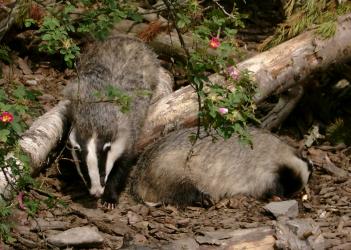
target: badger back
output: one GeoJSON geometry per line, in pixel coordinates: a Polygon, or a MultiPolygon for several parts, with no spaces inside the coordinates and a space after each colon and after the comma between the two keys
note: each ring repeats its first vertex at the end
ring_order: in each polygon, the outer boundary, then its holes
{"type": "Polygon", "coordinates": [[[190,134],[197,131],[193,129],[186,129],[169,135],[148,149],[141,157],[136,166],[131,189],[134,195],[140,200],[151,202],[166,202],[180,204],[194,203],[203,194],[208,195],[215,200],[225,197],[229,197],[238,194],[244,194],[253,196],[257,198],[264,198],[271,195],[290,195],[304,186],[307,182],[309,175],[307,163],[297,157],[294,150],[275,136],[262,130],[251,129],[253,148],[247,145],[240,144],[237,137],[233,137],[227,140],[220,139],[213,144],[211,136],[198,140],[192,150],[191,156],[187,162],[188,155],[191,145],[189,138],[190,134]],[[182,195],[179,190],[186,191],[182,195]]]}
{"type": "Polygon", "coordinates": [[[104,187],[110,173],[117,160],[123,155],[134,156],[134,145],[137,140],[144,121],[153,92],[159,83],[159,72],[163,72],[157,60],[156,55],[139,40],[125,36],[116,36],[101,42],[97,42],[87,47],[78,63],[78,77],[64,89],[65,98],[71,100],[70,113],[73,128],[69,138],[74,150],[72,154],[75,160],[78,171],[87,185],[91,194],[99,197],[104,191],[104,187]],[[128,112],[123,112],[118,104],[102,99],[108,95],[108,89],[120,91],[131,99],[128,112]]]}

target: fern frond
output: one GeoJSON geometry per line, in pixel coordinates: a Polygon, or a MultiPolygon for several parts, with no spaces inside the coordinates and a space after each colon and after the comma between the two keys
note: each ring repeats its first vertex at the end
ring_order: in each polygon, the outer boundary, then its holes
{"type": "Polygon", "coordinates": [[[274,35],[267,38],[262,42],[260,48],[261,50],[269,48],[278,44],[286,40],[290,39],[307,30],[318,26],[316,33],[323,38],[327,38],[333,36],[336,30],[336,24],[337,16],[340,15],[351,12],[351,1],[338,4],[336,0],[309,0],[305,1],[289,0],[284,6],[284,10],[286,18],[285,22],[278,26],[274,35]]]}

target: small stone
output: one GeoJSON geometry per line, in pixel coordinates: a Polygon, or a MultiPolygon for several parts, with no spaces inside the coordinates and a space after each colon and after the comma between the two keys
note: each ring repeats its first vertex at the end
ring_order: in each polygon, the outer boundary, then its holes
{"type": "Polygon", "coordinates": [[[270,212],[277,218],[282,216],[292,218],[298,217],[297,216],[299,212],[298,208],[298,204],[296,200],[290,200],[286,201],[276,202],[271,202],[263,208],[270,212]]]}
{"type": "Polygon", "coordinates": [[[34,86],[38,84],[37,80],[26,80],[26,82],[25,82],[27,85],[34,86]]]}
{"type": "Polygon", "coordinates": [[[147,243],[147,239],[144,235],[140,234],[136,234],[134,237],[134,241],[136,245],[137,244],[140,245],[145,244],[147,243]]]}
{"type": "Polygon", "coordinates": [[[19,67],[25,75],[29,75],[32,74],[32,71],[28,65],[27,60],[20,58],[18,58],[17,61],[19,67]]]}
{"type": "Polygon", "coordinates": [[[131,211],[128,211],[127,215],[128,221],[129,224],[132,225],[143,220],[142,217],[135,213],[131,211]]]}
{"type": "Polygon", "coordinates": [[[181,219],[177,221],[177,225],[180,227],[185,227],[189,224],[190,220],[189,218],[183,218],[185,219],[181,219]]]}
{"type": "Polygon", "coordinates": [[[50,244],[60,247],[68,246],[85,247],[94,247],[101,246],[103,242],[103,238],[99,233],[97,228],[95,227],[85,226],[83,227],[78,227],[67,230],[58,234],[49,236],[47,239],[50,244]]]}
{"type": "Polygon", "coordinates": [[[55,100],[55,97],[49,94],[43,94],[43,95],[36,97],[41,101],[46,102],[50,102],[55,100]]]}

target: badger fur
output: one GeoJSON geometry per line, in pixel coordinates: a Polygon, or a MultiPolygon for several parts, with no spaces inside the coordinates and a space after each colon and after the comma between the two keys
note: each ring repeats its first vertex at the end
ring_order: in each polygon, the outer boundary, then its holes
{"type": "Polygon", "coordinates": [[[140,157],[135,167],[131,182],[131,192],[139,201],[155,203],[163,202],[182,206],[200,202],[205,197],[210,198],[211,202],[238,194],[250,195],[256,198],[268,198],[273,195],[288,196],[299,190],[307,183],[310,171],[307,163],[297,156],[294,149],[270,133],[254,128],[250,129],[253,145],[253,149],[248,145],[241,144],[238,138],[234,136],[227,140],[219,139],[215,143],[210,136],[198,140],[194,146],[191,156],[187,159],[191,145],[189,136],[197,131],[192,128],[172,133],[148,148],[140,157]]]}
{"type": "Polygon", "coordinates": [[[139,133],[143,125],[149,104],[167,92],[171,91],[170,81],[164,79],[165,71],[160,65],[154,52],[149,49],[138,39],[125,36],[114,36],[105,41],[92,44],[82,56],[78,63],[78,77],[65,88],[64,97],[72,101],[69,108],[72,128],[69,138],[72,148],[72,155],[75,161],[78,172],[84,181],[89,190],[90,194],[96,197],[102,197],[104,202],[112,204],[117,201],[117,191],[123,182],[123,172],[121,168],[122,160],[130,160],[134,155],[134,145],[139,137],[139,133]],[[118,104],[108,101],[101,100],[101,96],[111,87],[120,90],[131,98],[130,110],[124,113],[118,104]]]}

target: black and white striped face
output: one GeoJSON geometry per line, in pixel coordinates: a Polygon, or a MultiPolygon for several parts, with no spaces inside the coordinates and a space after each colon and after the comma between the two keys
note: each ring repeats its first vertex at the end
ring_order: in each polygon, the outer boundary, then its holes
{"type": "Polygon", "coordinates": [[[72,149],[72,155],[78,172],[81,177],[88,188],[91,195],[98,198],[104,193],[104,189],[109,175],[116,161],[122,154],[125,148],[126,141],[124,137],[118,139],[114,141],[106,141],[99,138],[95,132],[90,138],[83,138],[77,134],[74,128],[69,137],[72,149]]]}

